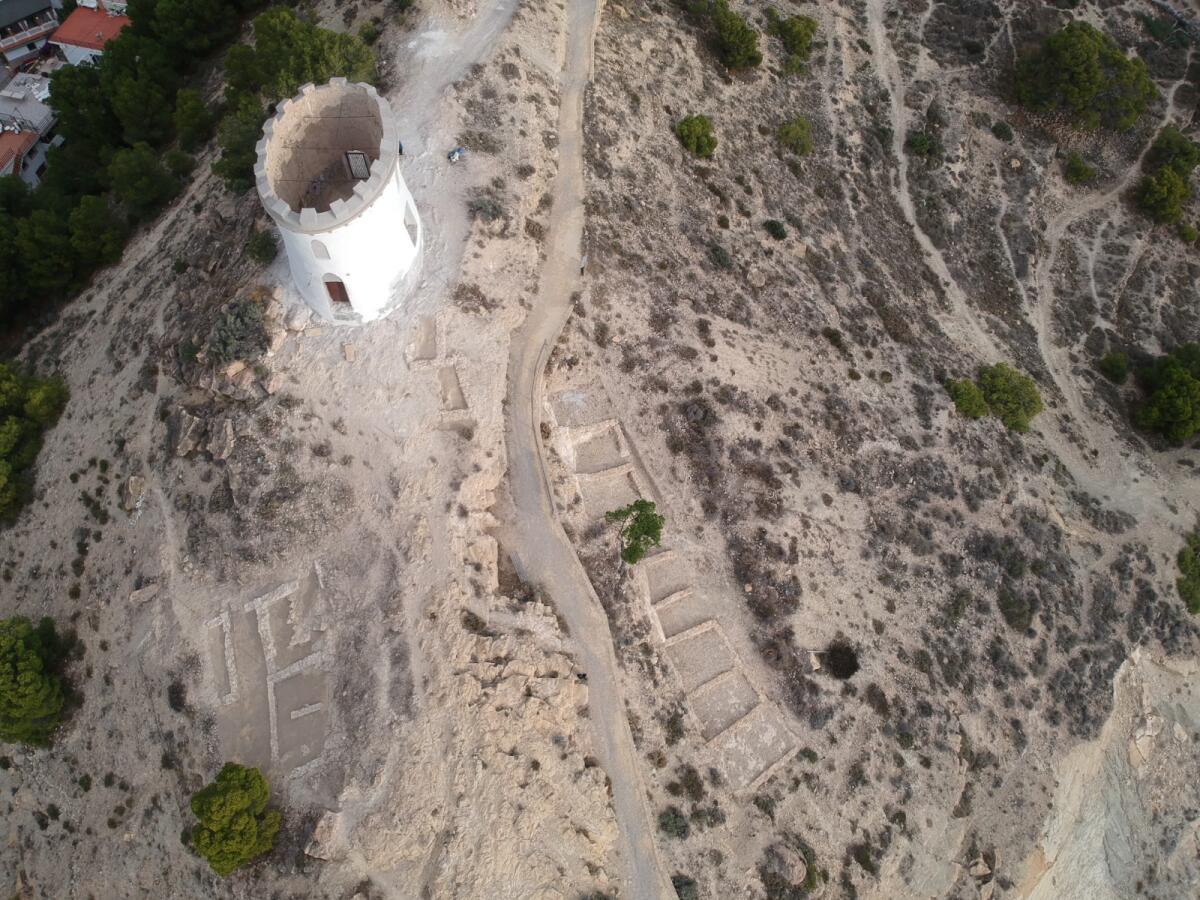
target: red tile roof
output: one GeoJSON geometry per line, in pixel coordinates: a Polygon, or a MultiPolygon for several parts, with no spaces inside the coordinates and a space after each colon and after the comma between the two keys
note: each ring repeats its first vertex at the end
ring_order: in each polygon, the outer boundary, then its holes
{"type": "Polygon", "coordinates": [[[50,38],[51,43],[71,45],[93,50],[102,50],[105,44],[120,33],[131,22],[127,16],[112,16],[102,10],[83,7],[77,7],[50,38]]]}
{"type": "Polygon", "coordinates": [[[0,133],[0,171],[5,170],[11,161],[16,160],[12,174],[20,174],[20,161],[32,146],[36,143],[38,136],[35,131],[28,131],[16,133],[4,131],[0,133]]]}

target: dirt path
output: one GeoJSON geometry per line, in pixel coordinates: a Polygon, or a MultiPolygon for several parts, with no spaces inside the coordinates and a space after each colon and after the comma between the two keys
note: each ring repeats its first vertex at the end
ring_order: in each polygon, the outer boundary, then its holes
{"type": "Polygon", "coordinates": [[[540,433],[543,375],[549,354],[570,314],[572,292],[579,278],[584,214],[584,195],[582,115],[583,94],[591,76],[593,39],[600,10],[595,0],[570,0],[568,7],[568,44],[559,117],[559,165],[553,189],[554,199],[547,231],[551,235],[534,305],[512,344],[508,373],[506,443],[515,520],[507,525],[510,548],[523,578],[545,589],[566,621],[577,648],[581,668],[588,673],[589,711],[601,764],[611,780],[612,801],[621,837],[627,895],[638,900],[673,897],[673,892],[662,873],[653,838],[653,827],[619,686],[612,638],[601,605],[555,514],[543,460],[540,433]]]}
{"type": "MultiPolygon", "coordinates": [[[[1048,228],[1049,252],[1039,261],[1032,284],[1032,323],[1037,333],[1040,353],[1067,409],[1056,414],[1087,433],[1090,440],[1102,446],[1098,455],[1089,456],[1064,429],[1041,420],[1033,426],[1082,490],[1139,519],[1142,530],[1177,532],[1189,526],[1196,516],[1195,504],[1182,502],[1176,490],[1156,467],[1139,467],[1107,423],[1098,422],[1089,414],[1066,358],[1066,351],[1053,347],[1052,320],[1054,293],[1047,285],[1059,243],[1072,222],[1108,203],[1115,203],[1139,172],[1140,159],[1111,191],[1087,198],[1082,204],[1067,208],[1048,228]]],[[[908,183],[908,162],[903,145],[909,120],[904,100],[908,86],[887,31],[884,17],[887,0],[867,0],[868,35],[876,68],[889,95],[893,135],[892,149],[898,165],[892,191],[924,255],[925,262],[941,282],[951,306],[950,314],[938,316],[942,327],[962,350],[985,362],[1004,360],[1010,356],[984,325],[940,253],[917,222],[908,183]]],[[[1169,92],[1165,122],[1173,118],[1176,83],[1169,92]]]]}

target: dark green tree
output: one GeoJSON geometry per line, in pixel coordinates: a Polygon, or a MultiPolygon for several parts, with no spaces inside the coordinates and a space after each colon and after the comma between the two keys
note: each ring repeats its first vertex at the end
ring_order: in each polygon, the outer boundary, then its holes
{"type": "Polygon", "coordinates": [[[1177,563],[1180,575],[1176,583],[1181,598],[1193,614],[1200,614],[1200,532],[1193,532],[1186,537],[1185,545],[1177,554],[1177,563]]]}
{"type": "Polygon", "coordinates": [[[1094,181],[1096,177],[1096,170],[1091,166],[1077,153],[1071,152],[1066,158],[1064,166],[1064,176],[1067,182],[1073,185],[1083,185],[1094,181]]]}
{"type": "Polygon", "coordinates": [[[281,824],[280,812],[267,809],[269,786],[258,769],[227,762],[215,779],[191,798],[190,805],[199,822],[192,831],[192,845],[218,875],[226,876],[238,868],[272,849],[281,824]]]}
{"type": "Polygon", "coordinates": [[[143,142],[116,152],[109,167],[109,175],[113,192],[127,207],[135,218],[145,218],[154,213],[177,193],[179,188],[178,181],[162,166],[157,153],[147,144],[143,142]]]}
{"type": "MultiPolygon", "coordinates": [[[[65,642],[58,637],[52,619],[44,618],[36,628],[24,616],[0,620],[0,740],[45,747],[62,719],[66,700],[66,689],[58,670],[65,655],[65,642]]],[[[12,419],[6,419],[0,427],[0,458],[4,457],[4,444],[7,423],[12,419]]],[[[0,479],[3,475],[4,464],[0,462],[0,479]]],[[[0,499],[5,489],[0,484],[0,499]]]]}
{"type": "Polygon", "coordinates": [[[121,136],[120,124],[113,113],[101,81],[100,69],[95,66],[63,66],[55,70],[51,76],[50,95],[47,101],[58,117],[57,129],[64,137],[67,145],[80,142],[94,152],[98,146],[114,146],[120,142],[121,136]]]}
{"type": "Polygon", "coordinates": [[[715,0],[711,7],[711,19],[714,31],[714,44],[719,56],[726,67],[732,70],[756,67],[762,63],[762,54],[758,47],[758,32],[744,19],[730,8],[726,0],[715,0]]]}
{"type": "Polygon", "coordinates": [[[179,66],[172,62],[163,45],[154,39],[133,34],[123,34],[107,44],[100,65],[100,80],[113,111],[121,125],[123,140],[129,144],[144,142],[160,144],[171,134],[173,102],[177,86],[179,66]]]}
{"type": "Polygon", "coordinates": [[[228,189],[240,192],[248,189],[253,183],[253,169],[256,159],[255,148],[261,134],[264,117],[264,111],[258,99],[252,95],[243,95],[223,118],[218,130],[218,142],[222,152],[221,157],[213,165],[213,171],[224,180],[228,189]]]}
{"type": "Polygon", "coordinates": [[[1169,224],[1177,222],[1181,219],[1184,206],[1192,194],[1186,179],[1170,166],[1164,166],[1151,174],[1143,176],[1137,190],[1137,201],[1140,208],[1158,223],[1169,224]]]}
{"type": "Polygon", "coordinates": [[[638,499],[628,506],[606,513],[606,521],[624,523],[620,533],[622,546],[621,557],[627,564],[633,565],[639,562],[650,548],[659,545],[665,520],[663,516],[657,513],[655,503],[644,499],[638,499]]]}
{"type": "Polygon", "coordinates": [[[718,143],[713,133],[711,120],[707,116],[701,115],[691,115],[680,120],[675,126],[675,133],[685,148],[694,155],[703,158],[711,157],[718,143]]]}
{"type": "Polygon", "coordinates": [[[1186,345],[1146,366],[1138,372],[1138,380],[1147,397],[1134,413],[1134,422],[1139,428],[1160,434],[1173,443],[1181,443],[1200,431],[1200,345],[1186,345]]]}
{"type": "Polygon", "coordinates": [[[346,77],[349,81],[371,81],[375,72],[374,57],[369,47],[356,36],[325,30],[302,20],[286,7],[274,7],[254,19],[255,54],[263,91],[268,100],[276,100],[292,96],[302,84],[309,82],[321,84],[336,76],[346,77]]]}
{"type": "Polygon", "coordinates": [[[49,209],[39,209],[16,222],[15,245],[22,258],[27,290],[32,297],[62,297],[74,281],[78,262],[70,240],[70,230],[66,216],[49,209]]]}
{"type": "Polygon", "coordinates": [[[185,88],[179,90],[176,95],[174,115],[174,127],[182,149],[188,152],[193,152],[211,137],[214,129],[214,118],[197,90],[185,88]]]}
{"type": "Polygon", "coordinates": [[[1106,379],[1115,384],[1122,384],[1127,380],[1129,372],[1129,360],[1126,353],[1114,350],[1107,353],[1100,359],[1097,365],[1097,369],[1106,379]]]}
{"type": "Polygon", "coordinates": [[[785,71],[791,74],[805,71],[811,51],[812,42],[818,29],[818,21],[805,15],[782,18],[773,7],[768,7],[766,11],[768,22],[768,33],[780,39],[786,53],[785,71]]]}
{"type": "Polygon", "coordinates": [[[232,5],[226,0],[158,0],[154,13],[154,29],[165,48],[172,54],[204,55],[235,33],[238,26],[238,20],[232,5]]]}
{"type": "Polygon", "coordinates": [[[88,269],[117,261],[121,256],[127,232],[124,222],[116,214],[105,196],[84,196],[69,216],[70,242],[76,256],[82,266],[88,269]]]}
{"type": "Polygon", "coordinates": [[[1032,418],[1043,410],[1041,397],[1033,380],[1002,363],[988,367],[981,367],[978,374],[977,384],[992,414],[998,417],[1010,430],[1022,433],[1027,431],[1032,418]]]}
{"type": "Polygon", "coordinates": [[[1061,110],[1069,114],[1075,124],[1088,130],[1104,126],[1120,130],[1128,130],[1158,94],[1142,60],[1128,58],[1111,37],[1083,21],[1073,21],[1058,32],[1046,38],[1039,48],[1021,58],[1016,69],[1016,96],[1020,103],[1034,110],[1046,112],[1061,110]]]}
{"type": "Polygon", "coordinates": [[[959,414],[965,417],[975,419],[985,417],[989,412],[989,407],[979,387],[972,381],[968,379],[951,380],[946,383],[946,388],[959,414]]]}
{"type": "Polygon", "coordinates": [[[1146,166],[1152,170],[1168,166],[1184,177],[1188,177],[1200,162],[1200,145],[1186,137],[1176,127],[1168,125],[1160,131],[1146,157],[1146,166]]]}

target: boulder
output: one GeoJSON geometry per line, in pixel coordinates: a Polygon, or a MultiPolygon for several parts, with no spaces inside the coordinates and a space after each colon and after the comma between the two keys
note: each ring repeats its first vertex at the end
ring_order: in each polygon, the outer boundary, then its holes
{"type": "Polygon", "coordinates": [[[281,349],[286,341],[287,331],[278,331],[271,335],[268,341],[268,346],[267,351],[268,355],[273,355],[281,349]]]}
{"type": "Polygon", "coordinates": [[[205,424],[203,420],[193,415],[185,409],[177,409],[168,420],[168,431],[169,443],[174,455],[184,457],[198,448],[205,435],[205,424]]]}
{"type": "Polygon", "coordinates": [[[231,418],[222,418],[210,431],[209,439],[206,448],[208,453],[216,460],[225,461],[233,452],[236,436],[231,418]]]}
{"type": "Polygon", "coordinates": [[[122,488],[121,499],[122,508],[127,512],[132,512],[139,507],[146,491],[146,483],[143,477],[136,475],[132,475],[127,480],[122,488]]]}
{"type": "Polygon", "coordinates": [[[138,605],[145,603],[153,599],[158,594],[159,584],[153,583],[144,586],[133,591],[130,595],[129,599],[131,603],[138,605]]]}
{"type": "Polygon", "coordinates": [[[351,363],[355,362],[356,356],[356,351],[355,346],[351,343],[343,343],[342,346],[344,357],[346,361],[351,363]]]}
{"type": "Polygon", "coordinates": [[[284,323],[287,330],[293,332],[301,332],[305,330],[311,318],[311,310],[306,306],[301,305],[293,307],[287,312],[284,323]]]}

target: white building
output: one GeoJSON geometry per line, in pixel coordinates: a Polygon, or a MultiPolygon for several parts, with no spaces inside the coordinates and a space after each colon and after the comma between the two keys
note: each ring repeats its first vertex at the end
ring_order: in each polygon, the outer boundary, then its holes
{"type": "Polygon", "coordinates": [[[50,38],[50,43],[56,46],[69,64],[96,63],[102,55],[105,45],[131,24],[131,20],[123,14],[126,8],[125,3],[114,0],[79,0],[79,4],[68,16],[50,38]]]}
{"type": "Polygon", "coordinates": [[[257,149],[256,184],[264,206],[279,228],[292,276],[304,300],[318,316],[337,322],[355,323],[371,321],[387,313],[399,296],[400,282],[416,263],[421,243],[421,227],[413,199],[399,171],[399,126],[388,102],[373,87],[336,78],[324,86],[305,85],[297,96],[278,105],[276,115],[265,124],[257,149]]]}
{"type": "Polygon", "coordinates": [[[61,0],[0,0],[0,65],[14,67],[36,56],[41,52],[50,36],[58,27],[59,23],[57,11],[61,8],[61,0]]]}
{"type": "Polygon", "coordinates": [[[36,187],[46,167],[46,157],[50,147],[60,145],[64,139],[53,131],[57,116],[47,102],[50,91],[50,81],[46,76],[19,72],[0,92],[0,134],[4,135],[4,144],[9,152],[3,155],[7,159],[0,167],[0,175],[17,174],[32,187],[36,187]]]}

